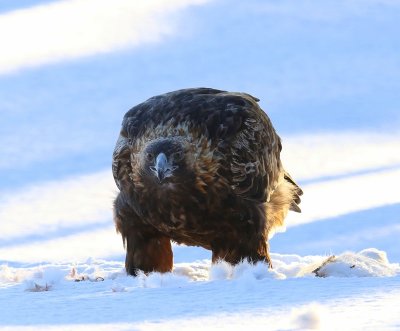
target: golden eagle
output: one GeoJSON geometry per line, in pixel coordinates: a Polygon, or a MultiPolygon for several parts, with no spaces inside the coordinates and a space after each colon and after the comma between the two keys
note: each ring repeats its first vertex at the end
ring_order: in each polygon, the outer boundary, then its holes
{"type": "Polygon", "coordinates": [[[125,264],[128,274],[136,275],[137,270],[165,272],[171,271],[173,266],[173,256],[171,248],[171,240],[181,244],[200,246],[212,251],[212,261],[224,260],[235,265],[245,258],[252,262],[265,261],[271,265],[268,249],[268,236],[275,227],[282,226],[289,209],[300,212],[298,205],[302,191],[282,166],[280,159],[281,142],[268,117],[258,105],[258,99],[246,93],[234,93],[208,88],[193,88],[180,90],[153,97],[129,110],[124,116],[120,133],[113,155],[112,169],[115,181],[120,191],[114,203],[114,219],[117,231],[121,234],[127,251],[125,264]]]}

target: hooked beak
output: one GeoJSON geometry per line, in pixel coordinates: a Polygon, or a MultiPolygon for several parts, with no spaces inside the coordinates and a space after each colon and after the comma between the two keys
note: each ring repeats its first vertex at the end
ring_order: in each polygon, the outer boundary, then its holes
{"type": "Polygon", "coordinates": [[[155,162],[155,166],[151,166],[150,168],[154,174],[155,174],[159,181],[160,183],[164,178],[172,176],[172,171],[176,169],[177,167],[178,166],[173,166],[169,164],[166,156],[164,153],[160,153],[156,158],[155,162]]]}

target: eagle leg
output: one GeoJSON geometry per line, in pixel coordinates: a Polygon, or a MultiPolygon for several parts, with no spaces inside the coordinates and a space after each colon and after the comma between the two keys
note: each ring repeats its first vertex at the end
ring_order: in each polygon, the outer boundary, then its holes
{"type": "Polygon", "coordinates": [[[268,243],[265,238],[261,238],[258,240],[250,240],[248,244],[243,244],[233,243],[232,245],[226,244],[226,240],[222,240],[217,243],[213,243],[212,254],[212,262],[216,263],[221,260],[223,260],[233,265],[235,265],[245,260],[249,261],[251,263],[256,263],[260,261],[267,263],[272,269],[272,262],[269,253],[269,247],[268,243]]]}
{"type": "Polygon", "coordinates": [[[140,270],[146,273],[155,271],[158,272],[168,272],[172,271],[173,263],[173,256],[170,238],[165,236],[149,224],[145,224],[125,200],[121,192],[116,199],[114,205],[114,220],[117,232],[121,234],[126,251],[125,267],[128,274],[135,276],[140,270]]]}

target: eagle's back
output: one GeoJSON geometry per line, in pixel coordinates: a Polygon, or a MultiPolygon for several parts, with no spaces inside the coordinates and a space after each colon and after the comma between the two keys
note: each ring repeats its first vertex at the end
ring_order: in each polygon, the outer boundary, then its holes
{"type": "MultiPolygon", "coordinates": [[[[126,113],[123,121],[120,141],[116,148],[117,154],[123,149],[120,145],[126,147],[131,143],[134,151],[139,152],[146,142],[159,137],[178,136],[188,137],[195,146],[203,164],[198,166],[209,169],[198,169],[204,171],[211,171],[210,175],[223,177],[226,182],[232,187],[237,194],[245,198],[262,202],[266,201],[279,180],[281,165],[279,155],[281,148],[281,142],[266,114],[261,110],[257,103],[258,99],[244,93],[232,93],[214,89],[200,88],[180,90],[154,97],[134,107],[126,113]]],[[[120,177],[118,173],[114,173],[117,183],[120,177]]]]}

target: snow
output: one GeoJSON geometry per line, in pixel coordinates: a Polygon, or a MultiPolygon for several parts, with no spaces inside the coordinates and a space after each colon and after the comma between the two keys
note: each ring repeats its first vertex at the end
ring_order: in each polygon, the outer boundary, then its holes
{"type": "Polygon", "coordinates": [[[90,9],[92,1],[57,1],[26,0],[0,5],[0,20],[8,39],[31,40],[8,45],[6,53],[0,55],[0,306],[0,330],[244,330],[400,330],[400,194],[400,142],[398,40],[399,2],[387,0],[310,2],[301,0],[274,2],[251,0],[244,2],[192,0],[152,1],[135,11],[136,3],[125,1],[128,10],[120,17],[112,14],[121,9],[102,2],[90,9]],[[124,112],[137,103],[155,94],[189,86],[206,86],[248,92],[260,98],[283,141],[282,162],[303,189],[302,213],[288,213],[285,233],[276,233],[270,240],[272,270],[262,263],[253,265],[245,261],[235,266],[222,261],[212,265],[210,252],[200,248],[173,244],[174,272],[163,274],[155,273],[127,276],[124,270],[124,249],[112,221],[112,202],[117,193],[110,167],[112,149],[124,112]],[[60,18],[56,29],[37,33],[56,17],[60,18]],[[64,43],[47,43],[50,35],[58,37],[64,43]],[[72,31],[67,18],[78,16],[72,31]],[[58,15],[67,7],[71,9],[64,18],[58,15]],[[80,40],[75,31],[86,31],[80,40]],[[98,30],[105,29],[109,32],[100,36],[98,30]],[[86,39],[92,41],[77,48],[86,39]],[[39,16],[45,20],[36,25],[39,16]]]}
{"type": "Polygon", "coordinates": [[[210,260],[175,264],[173,272],[165,274],[153,273],[146,275],[142,273],[135,277],[126,276],[122,263],[108,260],[89,260],[80,264],[45,264],[33,266],[3,266],[1,272],[1,290],[9,296],[0,296],[0,302],[3,308],[2,324],[11,329],[20,328],[21,323],[43,329],[84,329],[94,325],[101,329],[111,322],[115,330],[157,330],[174,328],[180,330],[191,328],[195,330],[205,328],[217,329],[227,327],[239,330],[244,327],[263,328],[274,330],[291,329],[340,329],[347,326],[353,330],[366,330],[381,329],[383,325],[395,327],[398,322],[398,305],[394,304],[400,293],[400,265],[388,262],[384,252],[372,248],[358,253],[346,253],[336,257],[335,261],[324,265],[324,278],[316,277],[313,272],[327,257],[272,254],[274,269],[270,269],[263,263],[252,265],[246,261],[234,267],[224,262],[212,265],[210,260]],[[385,313],[372,314],[377,307],[385,307],[385,313]],[[365,313],[372,315],[365,320],[365,313]],[[352,317],[347,321],[343,316],[352,317]],[[344,311],[339,307],[348,307],[344,311]]]}

